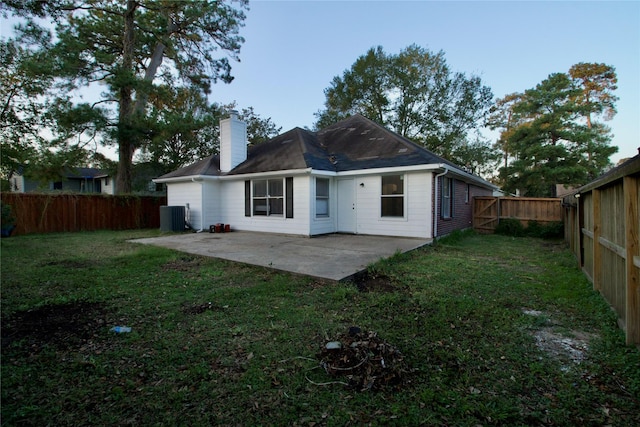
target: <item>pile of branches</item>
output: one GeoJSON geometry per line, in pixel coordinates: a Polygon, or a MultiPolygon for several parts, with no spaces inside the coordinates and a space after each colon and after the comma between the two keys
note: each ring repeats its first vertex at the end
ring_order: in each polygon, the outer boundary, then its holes
{"type": "Polygon", "coordinates": [[[400,351],[377,336],[375,332],[362,332],[358,327],[352,327],[347,334],[342,334],[335,339],[326,343],[317,357],[320,361],[320,365],[329,376],[343,378],[347,381],[337,381],[351,389],[362,391],[372,390],[377,391],[400,388],[407,380],[407,376],[411,371],[400,351]]]}

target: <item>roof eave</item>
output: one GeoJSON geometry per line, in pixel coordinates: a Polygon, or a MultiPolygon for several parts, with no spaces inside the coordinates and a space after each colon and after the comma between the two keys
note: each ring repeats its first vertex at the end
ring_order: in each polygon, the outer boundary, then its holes
{"type": "Polygon", "coordinates": [[[176,177],[162,178],[163,177],[152,179],[153,183],[165,183],[188,182],[214,181],[220,179],[220,176],[204,175],[198,174],[200,175],[193,175],[176,177]]]}
{"type": "Polygon", "coordinates": [[[286,175],[290,176],[299,175],[307,175],[312,172],[312,168],[305,168],[303,169],[292,169],[271,171],[261,172],[256,172],[241,174],[229,174],[218,177],[219,179],[224,180],[242,179],[259,177],[280,176],[286,175]]]}

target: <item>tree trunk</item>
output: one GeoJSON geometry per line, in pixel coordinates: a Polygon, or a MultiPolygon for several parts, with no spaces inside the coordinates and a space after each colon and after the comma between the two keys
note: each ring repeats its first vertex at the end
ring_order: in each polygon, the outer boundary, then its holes
{"type": "MultiPolygon", "coordinates": [[[[133,90],[132,83],[128,82],[122,85],[119,90],[119,114],[118,133],[117,137],[119,160],[116,181],[116,193],[121,194],[130,193],[132,190],[132,161],[136,146],[135,139],[135,133],[133,127],[133,117],[134,109],[132,96],[133,90]]],[[[133,74],[134,26],[134,17],[135,11],[138,5],[135,0],[128,0],[126,10],[124,14],[123,55],[122,72],[133,74]]]]}

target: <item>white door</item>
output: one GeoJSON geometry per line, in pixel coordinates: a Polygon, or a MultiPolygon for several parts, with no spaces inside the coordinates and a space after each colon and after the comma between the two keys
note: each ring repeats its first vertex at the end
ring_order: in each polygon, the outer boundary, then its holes
{"type": "Polygon", "coordinates": [[[337,187],[338,197],[337,196],[338,206],[338,215],[337,226],[338,232],[352,233],[356,233],[356,217],[355,194],[355,179],[339,179],[337,187]]]}

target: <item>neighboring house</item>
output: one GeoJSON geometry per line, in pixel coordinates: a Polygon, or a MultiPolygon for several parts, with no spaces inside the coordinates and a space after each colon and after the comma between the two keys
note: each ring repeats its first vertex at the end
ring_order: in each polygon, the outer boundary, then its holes
{"type": "Polygon", "coordinates": [[[317,132],[295,128],[264,143],[251,147],[247,153],[246,126],[233,112],[230,118],[221,121],[220,156],[212,156],[153,180],[167,185],[168,206],[188,206],[190,225],[198,231],[217,223],[229,224],[232,229],[311,236],[336,232],[426,238],[443,235],[472,226],[472,200],[474,196],[490,196],[497,187],[360,115],[356,115],[317,132]]]}
{"type": "Polygon", "coordinates": [[[20,174],[14,173],[10,179],[11,191],[25,193],[25,192],[48,191],[61,191],[85,193],[90,193],[115,194],[115,183],[111,176],[102,170],[93,168],[73,168],[63,173],[58,181],[51,181],[44,186],[39,182],[31,180],[20,174]]]}
{"type": "Polygon", "coordinates": [[[576,186],[564,184],[556,184],[555,188],[556,198],[562,198],[567,195],[575,193],[577,188],[576,186]]]}

